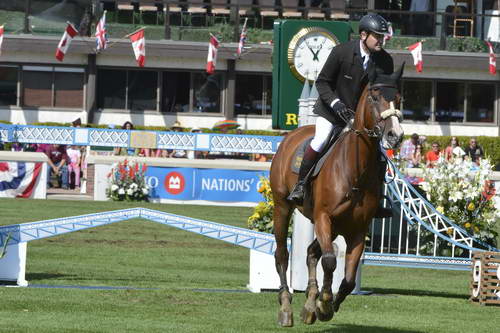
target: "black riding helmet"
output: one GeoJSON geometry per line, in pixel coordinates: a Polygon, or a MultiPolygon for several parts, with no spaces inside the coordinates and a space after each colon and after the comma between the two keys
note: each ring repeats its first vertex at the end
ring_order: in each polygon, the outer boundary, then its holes
{"type": "Polygon", "coordinates": [[[371,32],[384,35],[389,33],[388,22],[381,16],[377,14],[368,14],[363,16],[359,24],[359,32],[361,33],[362,31],[371,32]]]}

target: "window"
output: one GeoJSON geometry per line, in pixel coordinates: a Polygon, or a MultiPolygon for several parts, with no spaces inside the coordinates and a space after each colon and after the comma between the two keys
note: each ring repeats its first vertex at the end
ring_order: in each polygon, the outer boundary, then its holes
{"type": "Polygon", "coordinates": [[[99,108],[121,109],[125,109],[127,73],[125,70],[98,70],[97,85],[98,92],[97,103],[99,108]]]}
{"type": "Polygon", "coordinates": [[[18,67],[0,67],[0,105],[7,106],[13,105],[17,105],[17,91],[18,71],[18,67]]]}
{"type": "Polygon", "coordinates": [[[162,99],[161,110],[165,112],[189,112],[190,81],[191,73],[187,72],[162,72],[162,99]]]}
{"type": "Polygon", "coordinates": [[[193,112],[222,112],[220,106],[221,92],[223,89],[223,73],[217,73],[212,75],[208,75],[205,73],[192,73],[193,97],[193,112]]]}
{"type": "Polygon", "coordinates": [[[467,113],[466,120],[470,122],[494,122],[494,111],[495,89],[495,84],[483,84],[475,83],[468,86],[467,105],[467,113]]]}
{"type": "Polygon", "coordinates": [[[465,84],[456,82],[437,82],[436,97],[436,109],[435,120],[439,122],[463,122],[464,118],[464,98],[465,84]]]}
{"type": "Polygon", "coordinates": [[[54,73],[55,77],[54,85],[55,89],[55,93],[54,100],[55,98],[54,106],[58,107],[77,108],[82,107],[83,95],[83,74],[79,73],[65,73],[57,72],[54,73]]]}
{"type": "Polygon", "coordinates": [[[52,107],[52,78],[53,74],[52,71],[23,71],[23,86],[24,106],[33,107],[52,107]]]}
{"type": "Polygon", "coordinates": [[[157,98],[158,76],[158,72],[148,71],[128,71],[128,109],[133,110],[157,110],[157,98]]]}
{"type": "Polygon", "coordinates": [[[431,106],[432,86],[432,82],[428,81],[405,81],[403,83],[403,115],[405,120],[425,121],[429,120],[431,116],[431,106]]]}
{"type": "Polygon", "coordinates": [[[272,79],[270,75],[242,74],[240,75],[236,75],[236,80],[235,84],[237,88],[235,94],[235,105],[234,107],[236,115],[256,114],[258,115],[269,114],[271,113],[272,85],[272,79]]]}
{"type": "Polygon", "coordinates": [[[23,66],[23,106],[34,107],[54,107],[77,108],[83,108],[83,101],[84,97],[83,90],[83,80],[84,78],[83,69],[75,68],[63,68],[39,66],[23,66]]]}

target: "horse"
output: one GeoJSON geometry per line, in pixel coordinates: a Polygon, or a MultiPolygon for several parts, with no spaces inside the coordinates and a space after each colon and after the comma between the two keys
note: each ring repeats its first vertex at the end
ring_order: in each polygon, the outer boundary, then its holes
{"type": "Polygon", "coordinates": [[[308,285],[305,293],[306,301],[301,313],[302,321],[306,324],[312,324],[318,319],[322,321],[330,321],[348,294],[355,288],[355,277],[359,261],[363,251],[366,233],[382,196],[383,177],[380,176],[382,169],[380,145],[385,149],[394,149],[400,145],[403,137],[403,131],[401,127],[402,113],[393,106],[400,101],[399,88],[400,81],[404,65],[390,75],[379,73],[372,67],[368,72],[368,81],[361,94],[355,113],[354,119],[341,134],[331,152],[326,158],[318,174],[310,183],[310,208],[298,207],[286,199],[297,180],[297,176],[292,172],[291,165],[295,152],[305,140],[314,135],[314,125],[300,127],[290,132],[282,142],[272,162],[270,173],[270,180],[274,203],[274,233],[276,242],[275,263],[280,279],[278,323],[282,326],[293,326],[293,314],[291,306],[292,296],[289,290],[286,275],[289,257],[287,246],[287,233],[293,209],[297,208],[313,223],[316,237],[307,249],[308,285]],[[338,235],[342,235],[346,242],[345,275],[335,298],[331,290],[333,275],[336,265],[336,253],[332,243],[338,235]],[[324,273],[323,285],[320,293],[316,278],[316,268],[320,258],[324,273]]]}

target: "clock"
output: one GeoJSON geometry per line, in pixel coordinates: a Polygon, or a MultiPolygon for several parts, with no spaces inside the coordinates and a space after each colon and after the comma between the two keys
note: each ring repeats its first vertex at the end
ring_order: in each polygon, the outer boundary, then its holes
{"type": "Polygon", "coordinates": [[[333,48],[340,43],[337,37],[332,33],[324,28],[316,27],[303,28],[296,33],[290,41],[288,48],[288,63],[291,71],[296,78],[303,82],[306,80],[315,81],[318,76],[330,53],[333,48]]]}

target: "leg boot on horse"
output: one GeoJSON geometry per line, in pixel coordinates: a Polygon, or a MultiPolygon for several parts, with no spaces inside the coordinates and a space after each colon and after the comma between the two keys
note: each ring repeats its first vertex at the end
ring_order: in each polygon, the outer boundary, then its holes
{"type": "Polygon", "coordinates": [[[298,205],[302,205],[304,197],[304,188],[306,184],[306,177],[311,169],[315,164],[318,154],[309,144],[304,153],[303,159],[299,171],[299,175],[298,180],[295,186],[288,197],[287,200],[291,201],[298,205]]]}
{"type": "MultiPolygon", "coordinates": [[[[391,218],[392,216],[392,209],[383,207],[382,203],[379,203],[379,207],[378,205],[374,218],[391,218]]],[[[387,163],[382,155],[382,152],[379,152],[381,159],[380,163],[379,164],[379,176],[381,180],[382,184],[386,183],[385,182],[385,176],[387,167],[387,163]]],[[[383,192],[383,187],[382,185],[381,191],[383,192]]]]}

